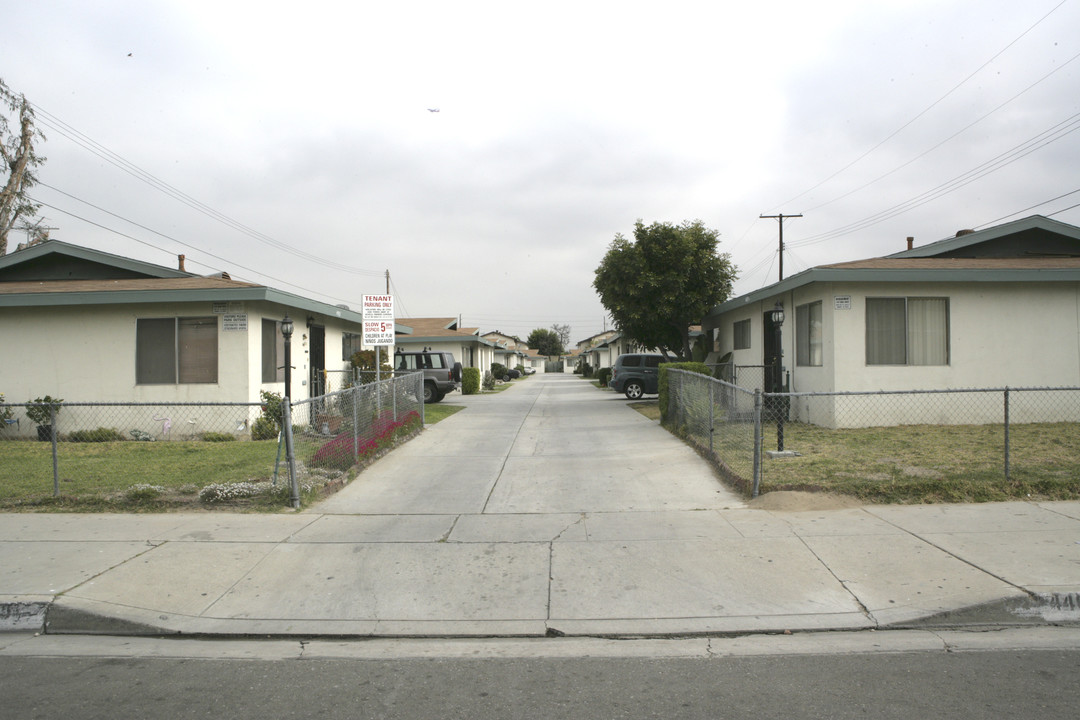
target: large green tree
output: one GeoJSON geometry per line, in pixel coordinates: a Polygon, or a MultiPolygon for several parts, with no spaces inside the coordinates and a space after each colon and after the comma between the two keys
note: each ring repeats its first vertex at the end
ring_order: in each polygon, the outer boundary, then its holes
{"type": "Polygon", "coordinates": [[[528,347],[538,350],[540,355],[547,356],[554,356],[563,354],[564,347],[558,333],[553,330],[538,328],[531,332],[526,341],[528,347]]]}
{"type": "Polygon", "coordinates": [[[617,234],[596,271],[593,285],[620,331],[647,348],[658,348],[665,356],[675,355],[683,359],[691,358],[689,326],[699,323],[710,310],[729,296],[737,274],[728,254],[717,252],[719,233],[704,226],[701,221],[686,221],[679,225],[658,222],[647,226],[640,220],[635,223],[633,241],[617,234]]]}
{"type": "Polygon", "coordinates": [[[0,174],[0,256],[7,253],[8,233],[20,219],[27,221],[36,214],[38,207],[28,195],[28,190],[36,183],[35,168],[46,159],[36,154],[33,144],[45,138],[36,126],[33,108],[23,95],[15,95],[0,78],[0,152],[7,175],[0,174]],[[9,125],[8,113],[12,113],[15,119],[14,126],[9,125]]]}

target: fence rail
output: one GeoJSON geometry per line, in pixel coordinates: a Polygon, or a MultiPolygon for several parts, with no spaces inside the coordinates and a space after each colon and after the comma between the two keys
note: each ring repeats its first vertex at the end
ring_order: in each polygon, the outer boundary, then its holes
{"type": "Polygon", "coordinates": [[[668,370],[667,423],[700,448],[730,480],[756,497],[764,483],[776,487],[813,487],[825,480],[834,485],[848,475],[857,475],[863,480],[887,482],[952,478],[1021,480],[1036,483],[1080,477],[1080,387],[942,389],[898,391],[767,393],[687,371],[668,370]]]}
{"type": "Polygon", "coordinates": [[[31,505],[63,498],[95,499],[104,506],[122,496],[165,497],[178,503],[223,500],[263,492],[298,507],[301,492],[324,485],[423,427],[422,373],[412,373],[373,383],[357,385],[291,405],[283,402],[218,403],[198,402],[150,403],[88,402],[0,403],[0,506],[31,505]]]}

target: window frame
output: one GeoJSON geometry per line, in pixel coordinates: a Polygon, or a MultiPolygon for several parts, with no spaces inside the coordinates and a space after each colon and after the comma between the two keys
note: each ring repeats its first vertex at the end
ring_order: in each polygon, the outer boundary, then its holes
{"type": "MultiPolygon", "coordinates": [[[[946,296],[867,296],[865,300],[865,362],[867,366],[876,367],[888,366],[897,367],[947,367],[951,365],[951,305],[950,298],[946,296]],[[941,362],[912,360],[912,346],[921,344],[917,341],[935,331],[926,327],[912,328],[912,305],[931,302],[942,302],[941,335],[937,340],[941,347],[936,352],[944,356],[941,362]],[[887,328],[871,328],[873,310],[872,304],[881,302],[884,309],[884,302],[895,303],[903,302],[903,362],[899,362],[897,357],[890,362],[877,360],[875,353],[885,354],[890,352],[881,338],[882,334],[891,331],[887,328]]],[[[932,347],[923,350],[924,354],[936,353],[932,347]]],[[[882,315],[882,321],[886,320],[883,311],[876,311],[882,315]]],[[[891,352],[897,355],[899,348],[894,348],[891,352]]],[[[894,321],[900,317],[894,312],[894,321]]],[[[898,345],[895,337],[891,342],[898,345]]]]}
{"type": "Polygon", "coordinates": [[[750,318],[733,322],[733,350],[742,350],[751,349],[752,343],[752,323],[750,318]],[[745,334],[744,342],[740,344],[740,333],[745,334]]]}
{"type": "Polygon", "coordinates": [[[135,385],[168,385],[217,384],[219,379],[219,361],[220,329],[217,315],[146,318],[136,318],[135,339],[135,385]],[[213,333],[205,338],[199,337],[200,328],[213,327],[213,333]]]}
{"type": "Polygon", "coordinates": [[[796,365],[806,367],[823,367],[823,304],[822,300],[818,300],[796,306],[795,330],[796,352],[796,365]],[[817,324],[815,330],[815,319],[817,324]]]}
{"type": "Polygon", "coordinates": [[[284,361],[284,337],[280,330],[282,321],[263,317],[261,327],[261,356],[262,360],[261,373],[261,382],[265,384],[278,383],[283,383],[285,374],[284,361]]]}

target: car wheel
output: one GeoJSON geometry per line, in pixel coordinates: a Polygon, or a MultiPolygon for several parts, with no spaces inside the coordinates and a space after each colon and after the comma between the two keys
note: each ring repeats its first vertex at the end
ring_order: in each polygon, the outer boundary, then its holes
{"type": "Polygon", "coordinates": [[[455,382],[460,383],[462,379],[462,366],[460,362],[455,362],[455,363],[452,369],[452,378],[455,382]]]}
{"type": "Polygon", "coordinates": [[[424,382],[423,399],[424,403],[430,403],[437,402],[438,393],[434,384],[430,382],[424,382]]]}
{"type": "Polygon", "coordinates": [[[641,398],[643,394],[643,387],[639,381],[629,381],[625,387],[625,396],[631,400],[636,400],[641,398]]]}

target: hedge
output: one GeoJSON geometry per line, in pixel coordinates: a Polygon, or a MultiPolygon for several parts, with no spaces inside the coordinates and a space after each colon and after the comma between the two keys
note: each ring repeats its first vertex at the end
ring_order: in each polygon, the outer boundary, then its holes
{"type": "Polygon", "coordinates": [[[462,371],[461,390],[463,395],[478,394],[481,382],[479,369],[474,367],[463,367],[462,371]]]}
{"type": "Polygon", "coordinates": [[[697,362],[676,362],[672,363],[660,363],[659,368],[658,390],[659,394],[658,403],[662,424],[666,423],[668,411],[668,379],[667,370],[672,369],[689,371],[712,377],[712,371],[706,364],[697,362]]]}

